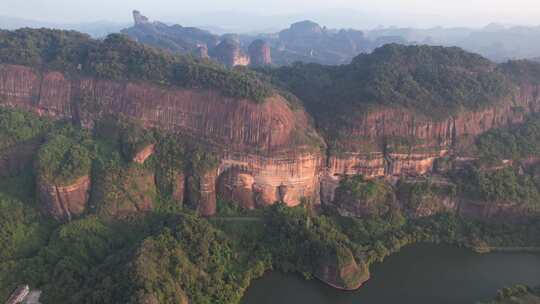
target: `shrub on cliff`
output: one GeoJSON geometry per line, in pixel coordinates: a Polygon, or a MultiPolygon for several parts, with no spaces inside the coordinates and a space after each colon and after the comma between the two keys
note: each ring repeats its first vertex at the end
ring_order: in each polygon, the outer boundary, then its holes
{"type": "Polygon", "coordinates": [[[382,180],[367,180],[361,175],[347,177],[342,180],[335,192],[334,204],[341,208],[358,216],[371,216],[378,217],[386,215],[391,212],[396,211],[394,192],[391,185],[382,180]]]}
{"type": "Polygon", "coordinates": [[[0,108],[0,151],[17,143],[32,139],[38,136],[43,135],[50,126],[50,122],[47,119],[39,117],[32,113],[25,111],[16,109],[4,108],[0,108]]]}
{"type": "Polygon", "coordinates": [[[405,46],[394,44],[389,44],[375,50],[370,54],[361,54],[349,64],[340,66],[328,66],[298,63],[288,67],[260,70],[270,75],[274,82],[290,90],[303,100],[309,111],[316,116],[326,118],[329,123],[344,117],[349,117],[358,110],[376,106],[403,106],[430,116],[446,117],[462,109],[474,109],[496,102],[511,92],[511,84],[502,73],[496,70],[496,65],[483,57],[455,48],[427,46],[405,46]]]}
{"type": "Polygon", "coordinates": [[[220,91],[223,95],[238,98],[244,98],[260,102],[274,93],[271,85],[261,80],[256,74],[242,70],[230,70],[208,60],[201,60],[186,56],[176,55],[139,44],[124,35],[118,34],[112,34],[102,41],[92,39],[86,35],[75,32],[43,29],[22,29],[15,31],[0,31],[0,63],[7,63],[28,65],[39,69],[44,68],[117,80],[147,81],[162,85],[169,85],[195,89],[199,88],[220,91]]]}
{"type": "Polygon", "coordinates": [[[94,154],[94,145],[88,131],[77,128],[69,124],[65,124],[58,127],[49,134],[47,136],[46,142],[39,150],[36,163],[38,176],[46,182],[54,183],[58,185],[65,185],[73,182],[76,178],[90,174],[91,165],[94,154]]]}
{"type": "Polygon", "coordinates": [[[540,156],[540,115],[531,115],[524,123],[511,126],[507,128],[493,129],[479,136],[475,142],[476,149],[482,160],[489,162],[497,162],[505,159],[514,160],[518,160],[530,157],[536,157],[540,156]]]}
{"type": "Polygon", "coordinates": [[[470,198],[496,203],[517,203],[532,208],[539,208],[540,196],[539,186],[529,174],[518,174],[514,168],[510,167],[499,169],[486,171],[475,167],[468,167],[467,169],[452,176],[458,185],[458,192],[463,195],[470,198]]]}
{"type": "Polygon", "coordinates": [[[532,61],[526,60],[511,60],[505,63],[504,63],[499,66],[499,70],[504,73],[516,82],[526,84],[536,85],[540,84],[540,63],[532,61]]]}

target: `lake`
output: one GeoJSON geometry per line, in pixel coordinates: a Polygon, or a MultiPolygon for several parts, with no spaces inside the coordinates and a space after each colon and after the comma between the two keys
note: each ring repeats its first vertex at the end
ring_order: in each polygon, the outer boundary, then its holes
{"type": "Polygon", "coordinates": [[[286,275],[275,272],[269,273],[260,279],[252,282],[241,304],[299,304],[303,303],[316,304],[394,304],[399,303],[430,304],[438,303],[469,304],[492,299],[500,288],[517,284],[540,285],[540,254],[532,253],[493,253],[481,255],[466,249],[437,245],[428,245],[422,244],[409,247],[394,255],[389,257],[381,264],[374,265],[371,269],[371,279],[357,291],[347,292],[336,290],[316,280],[306,281],[296,275],[286,275]]]}

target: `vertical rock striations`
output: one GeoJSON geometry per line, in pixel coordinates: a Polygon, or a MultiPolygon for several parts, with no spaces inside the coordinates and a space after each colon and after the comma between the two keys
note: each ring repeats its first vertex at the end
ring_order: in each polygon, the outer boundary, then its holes
{"type": "Polygon", "coordinates": [[[47,181],[42,178],[38,177],[37,184],[37,190],[39,201],[40,201],[45,212],[51,215],[56,219],[62,221],[69,221],[86,211],[88,202],[91,185],[90,176],[83,176],[68,185],[58,185],[47,181]]]}
{"type": "Polygon", "coordinates": [[[242,50],[238,42],[231,39],[225,39],[214,48],[210,51],[210,56],[214,59],[228,67],[241,66],[246,66],[250,64],[250,59],[242,50]]]}
{"type": "Polygon", "coordinates": [[[271,49],[269,44],[261,39],[256,39],[258,40],[253,41],[248,48],[250,59],[250,64],[253,66],[263,66],[272,64],[271,55],[271,49]]]}

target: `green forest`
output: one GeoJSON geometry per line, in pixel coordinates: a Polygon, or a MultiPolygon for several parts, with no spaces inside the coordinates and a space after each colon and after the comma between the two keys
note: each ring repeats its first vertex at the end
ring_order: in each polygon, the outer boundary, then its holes
{"type": "MultiPolygon", "coordinates": [[[[180,129],[173,132],[144,127],[140,121],[120,114],[97,115],[92,130],[62,118],[54,120],[15,108],[0,107],[0,165],[9,169],[0,171],[0,300],[5,299],[18,285],[27,284],[42,291],[41,303],[161,303],[238,304],[252,281],[270,270],[298,274],[307,280],[322,279],[327,273],[322,266],[334,269],[338,286],[353,290],[369,276],[371,267],[404,248],[417,243],[448,244],[484,253],[496,248],[540,247],[540,164],[540,115],[530,115],[524,122],[489,131],[466,143],[466,162],[451,153],[437,161],[433,176],[396,176],[375,179],[360,175],[337,176],[333,201],[322,204],[303,196],[299,205],[292,208],[279,201],[269,206],[260,204],[256,210],[243,209],[236,201],[217,196],[217,215],[210,217],[200,216],[205,176],[217,177],[224,150],[180,129]],[[78,180],[86,177],[90,184],[82,213],[73,213],[59,201],[68,216],[52,218],[40,194],[44,187],[54,197],[78,180]],[[442,203],[459,201],[485,203],[487,210],[504,203],[522,212],[519,219],[466,218],[442,203]],[[137,158],[143,150],[153,151],[142,161],[137,158]],[[349,267],[355,273],[341,276],[340,270],[349,267]]],[[[224,96],[261,102],[274,94],[283,94],[294,107],[304,107],[315,119],[306,118],[330,141],[337,139],[335,129],[349,127],[355,114],[364,113],[375,107],[401,107],[437,119],[446,118],[465,110],[478,110],[507,98],[516,91],[516,82],[540,85],[540,65],[517,60],[499,65],[457,48],[387,45],[355,58],[349,65],[332,66],[298,63],[287,67],[252,70],[245,68],[228,69],[210,61],[172,54],[139,44],[118,33],[97,41],[77,32],[23,29],[15,31],[0,31],[0,63],[25,65],[40,70],[63,71],[67,77],[96,77],[118,81],[145,81],[157,85],[220,91],[224,96]]],[[[520,285],[501,289],[492,303],[514,303],[517,298],[534,299],[540,297],[539,289],[520,285]]],[[[412,153],[413,139],[387,137],[384,150],[384,167],[390,163],[386,152],[412,153]]],[[[322,149],[318,136],[309,133],[308,140],[322,149]]],[[[267,130],[258,130],[243,137],[257,137],[267,130]]],[[[292,133],[300,142],[304,135],[292,133]]],[[[366,144],[361,152],[371,151],[366,144]]]]}
{"type": "Polygon", "coordinates": [[[245,69],[230,70],[209,60],[201,60],[188,56],[174,55],[165,51],[144,46],[133,41],[125,35],[117,34],[112,34],[102,41],[93,39],[86,35],[77,32],[45,29],[22,29],[15,31],[6,31],[0,30],[0,63],[20,64],[40,69],[62,71],[72,76],[81,75],[91,76],[114,80],[147,81],[160,85],[199,89],[211,89],[219,91],[226,96],[250,99],[256,102],[261,102],[274,93],[271,85],[261,80],[256,74],[245,69]]]}

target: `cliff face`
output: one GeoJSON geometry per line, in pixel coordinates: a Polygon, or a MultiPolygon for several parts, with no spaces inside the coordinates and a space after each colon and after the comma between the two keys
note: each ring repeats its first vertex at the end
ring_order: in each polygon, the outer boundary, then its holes
{"type": "Polygon", "coordinates": [[[216,184],[217,176],[217,169],[211,169],[202,173],[189,176],[187,180],[188,193],[188,200],[193,207],[203,216],[211,216],[215,214],[217,209],[216,184]]]}
{"type": "MultiPolygon", "coordinates": [[[[139,120],[147,127],[156,127],[173,132],[187,133],[219,147],[221,160],[217,172],[192,182],[202,189],[200,195],[207,198],[199,210],[208,215],[215,212],[215,194],[240,202],[246,209],[281,201],[290,206],[298,205],[304,197],[317,203],[333,201],[335,190],[343,176],[361,174],[367,177],[398,177],[404,175],[422,175],[432,171],[435,161],[448,153],[456,145],[490,129],[524,121],[526,115],[540,110],[540,87],[524,85],[513,96],[491,106],[475,111],[462,111],[452,117],[439,120],[399,107],[381,108],[353,116],[347,126],[339,126],[341,136],[338,140],[343,149],[326,156],[305,138],[318,138],[306,113],[301,110],[292,110],[287,101],[276,95],[259,104],[249,101],[224,97],[216,92],[161,87],[144,83],[110,81],[85,77],[67,77],[59,72],[40,72],[27,67],[11,65],[0,65],[0,104],[29,110],[55,118],[67,118],[91,127],[93,120],[107,113],[123,114],[139,120]]],[[[152,153],[153,147],[147,147],[133,161],[142,162],[152,153]]],[[[190,178],[185,176],[177,181],[183,185],[173,195],[180,200],[184,200],[183,180],[190,178]]]]}
{"type": "Polygon", "coordinates": [[[285,100],[279,96],[270,97],[263,104],[257,104],[247,100],[238,100],[224,97],[216,92],[211,91],[176,89],[168,89],[142,83],[125,83],[89,78],[69,79],[57,72],[38,72],[28,67],[9,65],[0,65],[0,101],[3,105],[21,107],[50,117],[80,119],[84,125],[90,125],[93,118],[106,113],[123,114],[140,120],[148,127],[159,127],[167,130],[188,132],[193,135],[236,150],[246,150],[269,151],[282,148],[291,144],[293,131],[310,129],[304,113],[292,111],[285,100]]]}
{"type": "Polygon", "coordinates": [[[283,202],[290,206],[295,206],[301,203],[302,198],[311,199],[316,203],[320,202],[319,187],[319,174],[322,168],[323,156],[318,153],[303,153],[291,152],[286,154],[269,157],[237,153],[225,155],[218,170],[222,177],[219,182],[219,187],[226,198],[240,198],[243,205],[248,207],[263,206],[279,202],[283,202]]]}
{"type": "Polygon", "coordinates": [[[271,49],[269,44],[262,40],[258,39],[258,40],[253,41],[250,45],[248,49],[250,58],[250,64],[254,66],[263,66],[268,65],[272,63],[271,56],[271,49]]]}
{"type": "Polygon", "coordinates": [[[229,67],[240,66],[245,66],[249,65],[250,61],[250,57],[244,53],[239,44],[235,41],[229,39],[225,39],[213,49],[210,52],[210,56],[215,59],[219,62],[229,67]]]}
{"type": "Polygon", "coordinates": [[[87,207],[91,185],[90,176],[83,176],[68,185],[58,185],[50,183],[38,178],[37,185],[37,189],[38,197],[44,210],[58,220],[63,221],[69,221],[73,218],[83,213],[87,207]]]}
{"type": "Polygon", "coordinates": [[[476,136],[494,128],[502,127],[522,122],[528,114],[540,111],[540,100],[538,96],[539,87],[527,86],[522,86],[514,96],[491,106],[475,111],[464,111],[449,118],[438,120],[405,109],[395,108],[383,108],[351,118],[352,124],[342,132],[347,135],[339,142],[345,149],[342,153],[330,155],[326,180],[329,188],[338,175],[345,175],[362,174],[369,177],[373,177],[409,175],[420,175],[430,172],[433,168],[435,161],[449,152],[453,146],[465,141],[469,141],[476,136]],[[395,144],[400,139],[405,140],[405,143],[395,144]]]}
{"type": "MultiPolygon", "coordinates": [[[[0,102],[6,106],[18,107],[56,118],[69,118],[91,127],[93,119],[108,113],[120,113],[137,119],[147,127],[156,127],[174,132],[185,132],[221,147],[226,151],[218,174],[238,165],[246,175],[246,186],[253,194],[245,194],[247,205],[264,205],[282,201],[290,205],[297,205],[304,196],[318,199],[318,178],[323,158],[318,149],[311,148],[298,140],[304,135],[313,131],[306,114],[302,110],[293,111],[285,100],[279,96],[270,97],[261,105],[250,101],[226,98],[215,92],[177,89],[168,89],[141,83],[125,83],[87,78],[69,79],[57,72],[39,72],[26,67],[10,65],[0,65],[0,102]],[[249,186],[251,177],[254,182],[249,186]]],[[[152,146],[136,155],[134,161],[143,162],[152,152],[152,146]]],[[[204,207],[205,213],[211,213],[215,202],[210,199],[209,208],[204,207]]]]}

